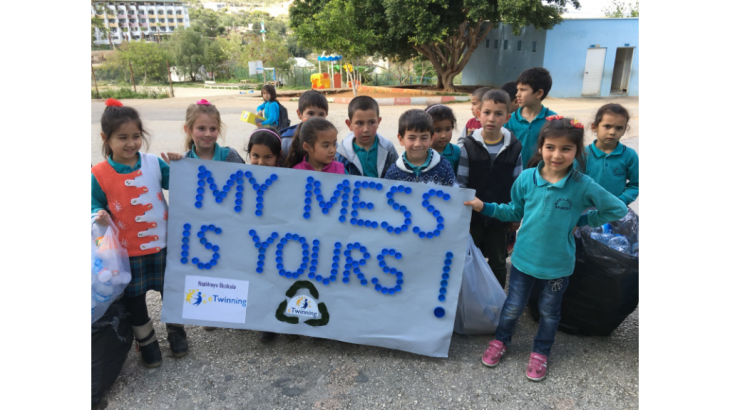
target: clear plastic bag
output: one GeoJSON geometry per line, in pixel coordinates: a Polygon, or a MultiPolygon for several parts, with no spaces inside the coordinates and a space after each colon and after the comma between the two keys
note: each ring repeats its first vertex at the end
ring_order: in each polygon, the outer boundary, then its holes
{"type": "Polygon", "coordinates": [[[92,312],[92,323],[102,317],[108,308],[124,290],[131,280],[131,271],[127,251],[121,246],[117,236],[118,230],[112,221],[108,227],[104,227],[92,222],[91,233],[91,262],[92,312]]]}
{"type": "Polygon", "coordinates": [[[491,270],[483,255],[469,235],[461,289],[457,306],[454,328],[455,332],[464,335],[494,334],[499,323],[499,319],[503,305],[506,299],[506,294],[491,270]]]}

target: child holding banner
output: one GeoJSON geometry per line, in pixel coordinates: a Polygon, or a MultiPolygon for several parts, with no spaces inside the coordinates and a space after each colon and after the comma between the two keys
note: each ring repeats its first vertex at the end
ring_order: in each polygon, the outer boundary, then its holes
{"type": "MultiPolygon", "coordinates": [[[[146,304],[146,294],[148,290],[156,290],[162,294],[166,257],[167,205],[161,189],[169,189],[169,166],[155,155],[139,152],[143,143],[147,145],[146,131],[136,110],[113,99],[108,99],[101,120],[104,161],[92,167],[91,186],[91,211],[96,223],[106,227],[112,220],[119,229],[121,245],[128,250],[132,279],[125,291],[124,298],[131,316],[133,331],[145,367],[151,368],[158,367],[162,361],[162,355],[146,304]]],[[[183,325],[167,324],[168,341],[174,357],[182,357],[188,353],[188,343],[183,325]]]]}
{"type": "MultiPolygon", "coordinates": [[[[205,99],[201,99],[194,104],[190,104],[186,111],[185,123],[183,129],[186,135],[185,146],[187,150],[182,156],[177,153],[161,153],[162,157],[168,165],[171,160],[178,160],[182,158],[191,158],[238,163],[246,163],[233,147],[220,147],[217,141],[219,135],[223,137],[223,125],[220,114],[216,107],[205,99]]],[[[209,326],[204,326],[204,330],[211,331],[217,328],[209,326]]]]}
{"type": "Polygon", "coordinates": [[[536,168],[529,169],[521,173],[512,187],[511,202],[507,204],[485,203],[477,198],[464,203],[484,215],[504,221],[522,221],[522,227],[513,252],[508,296],[504,304],[495,336],[482,356],[482,363],[490,367],[496,366],[510,344],[513,331],[528,301],[533,284],[542,288],[539,301],[540,321],[526,373],[529,380],[540,381],[546,377],[547,363],[560,320],[561,303],[575,265],[575,244],[573,233],[575,226],[589,225],[594,227],[622,218],[627,212],[626,205],[587,176],[574,169],[573,162],[576,157],[583,166],[584,156],[584,126],[573,119],[550,116],[540,132],[537,147],[541,160],[536,168]],[[591,207],[597,208],[582,215],[585,210],[591,207]]]}
{"type": "Polygon", "coordinates": [[[340,174],[345,174],[345,169],[342,163],[335,161],[335,157],[337,145],[337,130],[332,123],[324,119],[313,117],[299,124],[292,140],[291,147],[286,163],[286,167],[290,168],[333,173],[340,174]]]}
{"type": "Polygon", "coordinates": [[[455,186],[456,178],[451,164],[437,152],[430,148],[434,133],[434,128],[431,116],[423,110],[412,109],[403,113],[399,118],[398,137],[400,144],[405,147],[405,151],[391,167],[385,175],[385,179],[427,183],[449,186],[455,186]]]}
{"type": "MultiPolygon", "coordinates": [[[[282,160],[282,140],[278,132],[274,129],[270,127],[265,127],[257,130],[251,134],[247,148],[251,165],[257,165],[277,167],[281,166],[282,160]]],[[[273,332],[258,331],[259,339],[262,343],[270,342],[277,334],[273,332]]]]}

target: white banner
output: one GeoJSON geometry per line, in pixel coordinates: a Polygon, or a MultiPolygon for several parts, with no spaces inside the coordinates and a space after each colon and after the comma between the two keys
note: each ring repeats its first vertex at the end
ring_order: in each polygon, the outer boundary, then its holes
{"type": "Polygon", "coordinates": [[[288,169],[186,159],[171,164],[167,262],[162,313],[162,322],[248,329],[303,335],[391,348],[437,357],[448,356],[469,231],[471,209],[462,203],[473,198],[474,190],[288,169]]]}

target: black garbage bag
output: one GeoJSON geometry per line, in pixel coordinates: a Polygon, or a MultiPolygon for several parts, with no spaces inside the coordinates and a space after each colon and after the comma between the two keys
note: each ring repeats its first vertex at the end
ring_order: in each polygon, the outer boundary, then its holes
{"type": "Polygon", "coordinates": [[[130,316],[125,307],[124,300],[120,298],[109,306],[104,315],[92,324],[92,361],[91,365],[92,381],[92,405],[98,403],[116,380],[126,359],[133,342],[133,334],[130,316]]]}
{"type": "MultiPolygon", "coordinates": [[[[582,227],[575,233],[576,249],[576,264],[567,289],[563,297],[559,330],[572,334],[579,334],[591,336],[606,336],[618,327],[638,306],[639,292],[639,266],[638,257],[617,251],[596,240],[591,239],[591,227],[582,227]]],[[[638,216],[630,210],[631,215],[611,224],[626,233],[633,231],[638,242],[638,216]]],[[[540,292],[539,286],[534,286],[528,305],[531,314],[535,320],[539,319],[538,301],[540,292]]]]}

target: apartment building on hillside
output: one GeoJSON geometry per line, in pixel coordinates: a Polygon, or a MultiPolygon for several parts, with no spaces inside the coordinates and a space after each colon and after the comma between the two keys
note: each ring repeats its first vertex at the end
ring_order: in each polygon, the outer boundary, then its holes
{"type": "Polygon", "coordinates": [[[109,42],[120,44],[124,41],[137,41],[141,40],[156,41],[162,36],[169,35],[180,29],[190,26],[187,4],[181,1],[167,0],[146,1],[142,2],[118,1],[112,0],[108,1],[95,1],[91,7],[92,17],[96,16],[104,21],[104,25],[109,31],[108,35],[104,35],[96,28],[95,33],[95,44],[109,44],[109,42]]]}

